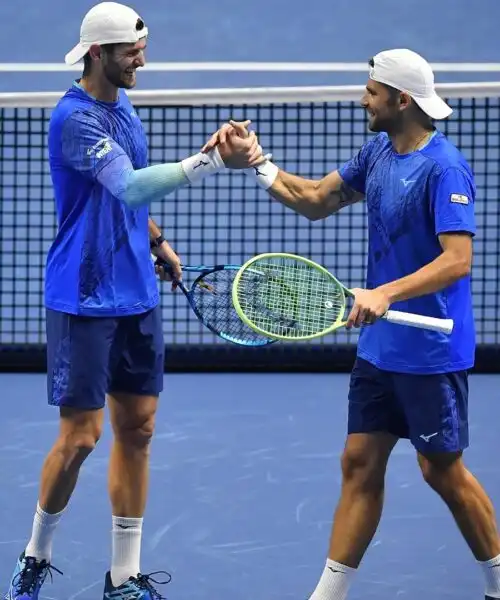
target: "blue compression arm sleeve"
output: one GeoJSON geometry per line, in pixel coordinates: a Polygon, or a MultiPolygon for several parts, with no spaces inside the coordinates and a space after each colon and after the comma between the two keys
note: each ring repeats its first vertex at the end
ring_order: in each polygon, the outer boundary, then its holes
{"type": "Polygon", "coordinates": [[[118,195],[119,199],[132,208],[135,208],[162,198],[179,188],[190,183],[180,163],[166,163],[148,167],[140,170],[127,169],[123,176],[125,183],[123,191],[118,195]]]}
{"type": "Polygon", "coordinates": [[[159,199],[184,185],[198,182],[208,175],[219,172],[226,167],[216,148],[204,154],[199,153],[185,159],[179,163],[168,163],[149,167],[139,170],[131,171],[128,167],[125,179],[126,185],[121,199],[129,206],[134,207],[159,199]]]}

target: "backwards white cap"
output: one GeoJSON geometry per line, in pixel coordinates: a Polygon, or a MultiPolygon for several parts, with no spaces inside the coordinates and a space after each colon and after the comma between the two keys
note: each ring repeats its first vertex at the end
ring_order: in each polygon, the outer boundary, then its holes
{"type": "Polygon", "coordinates": [[[69,65],[75,64],[83,58],[93,44],[135,43],[148,35],[148,30],[140,16],[131,8],[115,2],[103,2],[91,8],[82,21],[80,32],[80,41],[65,57],[65,63],[69,65]]]}
{"type": "Polygon", "coordinates": [[[437,120],[444,119],[451,115],[452,110],[445,101],[438,96],[435,90],[434,75],[431,66],[422,56],[408,49],[395,49],[381,52],[373,57],[374,66],[370,68],[369,76],[372,80],[388,85],[408,94],[425,113],[430,117],[437,120]]]}

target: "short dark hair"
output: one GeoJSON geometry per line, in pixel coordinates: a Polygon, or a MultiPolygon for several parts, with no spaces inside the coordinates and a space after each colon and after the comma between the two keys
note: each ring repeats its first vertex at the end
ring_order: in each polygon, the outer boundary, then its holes
{"type": "MultiPolygon", "coordinates": [[[[83,58],[84,67],[82,77],[88,77],[90,73],[92,65],[92,60],[89,53],[86,53],[83,58]]],[[[113,53],[115,48],[118,44],[105,44],[101,46],[104,51],[109,54],[113,53]]]]}
{"type": "Polygon", "coordinates": [[[90,73],[92,61],[90,57],[90,54],[88,52],[84,55],[83,59],[84,65],[82,77],[87,77],[90,73]]]}

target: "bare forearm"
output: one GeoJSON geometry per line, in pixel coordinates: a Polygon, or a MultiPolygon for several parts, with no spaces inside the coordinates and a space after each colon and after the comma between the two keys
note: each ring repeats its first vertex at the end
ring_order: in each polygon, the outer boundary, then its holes
{"type": "Polygon", "coordinates": [[[384,285],[379,288],[387,294],[391,303],[402,301],[430,294],[435,293],[447,287],[468,274],[470,268],[467,261],[459,259],[454,255],[445,252],[437,258],[414,273],[384,285]]]}
{"type": "Polygon", "coordinates": [[[331,175],[319,180],[312,180],[299,177],[285,172],[280,171],[272,186],[267,190],[270,195],[284,205],[302,215],[312,220],[325,218],[344,207],[354,203],[361,199],[362,195],[354,191],[341,180],[340,176],[331,175]]]}
{"type": "Polygon", "coordinates": [[[161,231],[158,226],[152,218],[151,217],[148,219],[148,223],[149,235],[151,241],[155,240],[161,235],[161,231]]]}
{"type": "Polygon", "coordinates": [[[318,182],[316,181],[303,178],[281,171],[280,171],[273,185],[268,189],[268,193],[276,200],[285,206],[309,218],[318,211],[320,203],[317,190],[318,182]]]}

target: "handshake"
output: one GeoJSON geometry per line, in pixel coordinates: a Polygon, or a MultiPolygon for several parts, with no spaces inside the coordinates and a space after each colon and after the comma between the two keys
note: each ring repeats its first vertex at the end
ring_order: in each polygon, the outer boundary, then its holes
{"type": "Polygon", "coordinates": [[[201,153],[209,153],[214,151],[218,153],[226,168],[233,169],[250,169],[266,162],[270,155],[265,156],[254,131],[249,132],[247,128],[251,123],[250,119],[239,123],[231,120],[219,129],[201,149],[201,153]]]}
{"type": "Polygon", "coordinates": [[[241,170],[254,179],[258,186],[265,190],[269,190],[278,176],[279,170],[277,166],[270,161],[271,155],[264,155],[255,132],[249,132],[247,128],[251,121],[236,122],[231,120],[217,131],[203,147],[199,153],[183,160],[181,164],[185,174],[191,184],[201,181],[205,177],[221,171],[227,168],[241,170]]]}

